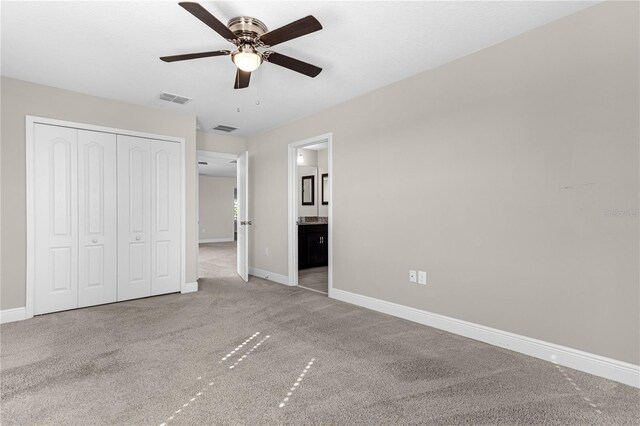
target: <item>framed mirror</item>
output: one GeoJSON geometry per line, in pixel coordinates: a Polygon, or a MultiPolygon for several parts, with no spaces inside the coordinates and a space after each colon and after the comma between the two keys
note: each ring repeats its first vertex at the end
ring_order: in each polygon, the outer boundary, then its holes
{"type": "Polygon", "coordinates": [[[302,205],[309,206],[314,206],[315,194],[314,192],[315,188],[315,175],[309,175],[307,176],[302,176],[302,205]]]}
{"type": "Polygon", "coordinates": [[[328,173],[323,173],[321,176],[321,204],[324,205],[328,205],[329,203],[329,188],[328,177],[328,173]]]}

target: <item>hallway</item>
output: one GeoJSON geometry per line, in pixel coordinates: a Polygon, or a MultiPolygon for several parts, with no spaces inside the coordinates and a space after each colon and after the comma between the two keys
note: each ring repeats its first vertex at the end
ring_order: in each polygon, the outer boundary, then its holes
{"type": "Polygon", "coordinates": [[[237,275],[236,254],[237,240],[230,242],[199,244],[199,277],[204,278],[209,277],[219,279],[239,278],[237,275]]]}

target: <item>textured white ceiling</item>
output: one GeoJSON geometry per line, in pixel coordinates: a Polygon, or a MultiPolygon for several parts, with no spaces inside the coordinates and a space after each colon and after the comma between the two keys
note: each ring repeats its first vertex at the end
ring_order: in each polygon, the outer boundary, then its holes
{"type": "Polygon", "coordinates": [[[200,127],[206,131],[219,124],[239,127],[234,135],[244,136],[288,122],[466,55],[597,3],[577,1],[519,2],[512,1],[498,2],[406,2],[390,1],[368,2],[268,2],[200,2],[225,24],[233,16],[248,15],[261,19],[271,30],[310,13],[324,25],[323,30],[277,46],[273,50],[314,64],[325,69],[315,80],[271,64],[265,64],[253,75],[250,89],[233,90],[235,68],[228,57],[216,57],[176,63],[162,63],[158,56],[229,48],[234,47],[173,1],[151,2],[2,2],[1,6],[1,75],[108,98],[197,114],[200,127]],[[184,106],[157,100],[160,90],[194,98],[184,106]]]}
{"type": "Polygon", "coordinates": [[[198,162],[205,162],[208,164],[204,165],[198,164],[198,174],[219,177],[236,177],[237,164],[230,161],[234,161],[227,157],[218,157],[211,155],[201,155],[199,150],[198,162]]]}

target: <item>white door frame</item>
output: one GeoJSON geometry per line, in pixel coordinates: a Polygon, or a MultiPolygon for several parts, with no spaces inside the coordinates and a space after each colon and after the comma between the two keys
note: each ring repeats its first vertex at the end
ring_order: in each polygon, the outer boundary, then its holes
{"type": "MultiPolygon", "coordinates": [[[[240,154],[235,154],[212,151],[202,150],[196,150],[196,170],[198,167],[199,157],[212,158],[220,158],[232,160],[237,160],[240,154]]],[[[199,211],[199,178],[200,174],[198,172],[198,179],[196,182],[196,206],[198,229],[198,245],[200,240],[199,236],[200,234],[199,211]]],[[[199,250],[198,252],[197,275],[198,279],[201,279],[200,273],[199,250]]],[[[236,178],[237,176],[237,165],[236,167],[236,178]]],[[[233,233],[236,232],[235,228],[234,226],[233,233]]]]}
{"type": "Polygon", "coordinates": [[[297,180],[297,150],[306,146],[314,145],[327,142],[328,150],[329,199],[328,212],[328,236],[329,240],[328,251],[328,297],[332,297],[333,287],[333,224],[332,211],[333,203],[332,199],[333,195],[332,180],[333,182],[332,159],[332,133],[327,133],[321,135],[288,144],[288,264],[289,286],[298,286],[298,253],[297,210],[298,201],[297,180]]]}
{"type": "Polygon", "coordinates": [[[186,171],[185,138],[107,127],[28,115],[25,118],[26,142],[26,216],[27,252],[26,288],[25,303],[25,319],[33,318],[34,308],[35,278],[35,214],[34,169],[33,165],[34,155],[34,124],[40,124],[51,125],[106,133],[110,133],[180,143],[181,182],[180,186],[181,192],[181,211],[180,215],[181,229],[181,268],[180,277],[182,293],[197,291],[197,283],[186,283],[186,171]]]}

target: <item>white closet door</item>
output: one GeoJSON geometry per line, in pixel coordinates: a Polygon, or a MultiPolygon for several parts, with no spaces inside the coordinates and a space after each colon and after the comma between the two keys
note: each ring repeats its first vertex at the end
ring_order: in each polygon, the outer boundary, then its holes
{"type": "Polygon", "coordinates": [[[78,263],[77,188],[77,129],[37,124],[35,125],[34,174],[35,206],[34,210],[35,226],[35,291],[34,314],[39,314],[76,308],[78,303],[77,297],[78,283],[77,277],[78,263]]]}
{"type": "Polygon", "coordinates": [[[78,130],[78,218],[79,230],[78,307],[82,307],[115,302],[117,293],[117,207],[116,184],[116,134],[78,130]]]}
{"type": "Polygon", "coordinates": [[[151,194],[150,175],[150,140],[136,137],[117,135],[118,202],[118,281],[117,300],[124,300],[143,297],[151,295],[151,223],[150,200],[151,194]]]}
{"type": "Polygon", "coordinates": [[[180,147],[178,143],[155,140],[151,140],[151,260],[151,271],[152,277],[151,294],[156,295],[180,291],[180,235],[181,231],[180,226],[181,205],[180,192],[180,147]]]}

